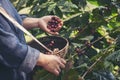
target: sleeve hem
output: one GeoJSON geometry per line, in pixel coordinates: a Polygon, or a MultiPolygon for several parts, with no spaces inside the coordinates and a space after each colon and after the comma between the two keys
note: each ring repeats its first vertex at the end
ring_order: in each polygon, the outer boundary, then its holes
{"type": "Polygon", "coordinates": [[[20,66],[19,70],[24,72],[27,73],[31,72],[36,65],[40,52],[37,50],[29,46],[28,47],[28,51],[26,56],[24,60],[20,66]]]}
{"type": "Polygon", "coordinates": [[[21,19],[23,20],[29,16],[25,14],[20,14],[21,19]]]}

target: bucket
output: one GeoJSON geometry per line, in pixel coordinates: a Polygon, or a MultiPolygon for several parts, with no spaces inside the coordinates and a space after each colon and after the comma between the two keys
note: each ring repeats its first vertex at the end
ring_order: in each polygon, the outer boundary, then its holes
{"type": "MultiPolygon", "coordinates": [[[[53,51],[54,52],[51,54],[55,55],[59,56],[63,58],[64,58],[66,54],[68,51],[69,44],[68,40],[62,37],[58,36],[47,36],[37,39],[49,49],[53,51]]],[[[27,44],[34,48],[39,50],[41,52],[46,54],[50,54],[52,53],[50,53],[40,45],[36,42],[34,40],[30,42],[27,44]]]]}

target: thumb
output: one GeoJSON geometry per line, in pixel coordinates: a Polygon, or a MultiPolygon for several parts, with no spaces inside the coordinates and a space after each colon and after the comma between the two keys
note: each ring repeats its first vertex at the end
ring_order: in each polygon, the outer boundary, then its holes
{"type": "Polygon", "coordinates": [[[46,32],[49,34],[55,35],[59,35],[59,32],[56,32],[49,30],[46,32]]]}

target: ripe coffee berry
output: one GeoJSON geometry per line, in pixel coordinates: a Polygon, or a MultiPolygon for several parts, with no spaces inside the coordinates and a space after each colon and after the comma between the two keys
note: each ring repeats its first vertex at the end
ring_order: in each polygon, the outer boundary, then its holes
{"type": "Polygon", "coordinates": [[[47,46],[49,47],[53,47],[55,43],[54,42],[53,40],[51,41],[50,42],[47,46]]]}
{"type": "Polygon", "coordinates": [[[60,31],[58,30],[62,27],[59,26],[62,26],[61,20],[57,17],[52,17],[50,21],[48,23],[47,28],[54,32],[60,31]]]}
{"type": "Polygon", "coordinates": [[[55,42],[53,40],[49,43],[54,44],[55,42]]]}
{"type": "Polygon", "coordinates": [[[90,47],[93,45],[89,42],[87,40],[85,43],[85,46],[90,47]]]}
{"type": "Polygon", "coordinates": [[[85,53],[85,51],[78,47],[74,49],[76,50],[75,51],[79,56],[85,53]]]}

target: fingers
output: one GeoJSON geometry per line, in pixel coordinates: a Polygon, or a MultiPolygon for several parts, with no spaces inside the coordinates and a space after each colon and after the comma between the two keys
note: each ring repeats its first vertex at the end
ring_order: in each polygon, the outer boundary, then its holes
{"type": "Polygon", "coordinates": [[[61,72],[61,70],[60,66],[58,66],[55,68],[59,71],[57,72],[61,72]]]}
{"type": "Polygon", "coordinates": [[[55,68],[53,73],[57,76],[58,76],[60,72],[58,72],[60,71],[56,69],[55,68]]]}
{"type": "Polygon", "coordinates": [[[43,64],[41,66],[45,67],[43,68],[50,72],[56,75],[57,77],[61,71],[61,68],[65,68],[66,61],[64,59],[54,55],[47,55],[43,56],[44,58],[45,59],[41,61],[45,61],[41,63],[43,64]]]}
{"type": "Polygon", "coordinates": [[[65,68],[63,67],[66,67],[62,64],[61,64],[57,66],[56,65],[56,70],[55,68],[53,73],[57,76],[58,76],[61,71],[61,67],[65,68]]]}
{"type": "Polygon", "coordinates": [[[60,68],[65,68],[65,64],[61,63],[59,64],[60,68]]]}
{"type": "Polygon", "coordinates": [[[52,70],[50,72],[56,75],[57,77],[61,71],[60,67],[58,66],[60,65],[56,65],[56,67],[52,70]]]}
{"type": "Polygon", "coordinates": [[[56,32],[50,31],[47,33],[54,35],[58,35],[60,33],[56,32]]]}
{"type": "Polygon", "coordinates": [[[54,70],[47,70],[50,72],[57,76],[58,76],[61,70],[56,68],[52,69],[54,70]]]}
{"type": "Polygon", "coordinates": [[[56,68],[54,68],[54,72],[53,72],[57,77],[61,71],[61,68],[65,68],[66,61],[63,59],[59,57],[57,58],[59,58],[58,61],[59,59],[57,66],[56,64],[56,68]]]}
{"type": "Polygon", "coordinates": [[[60,63],[59,64],[60,68],[65,68],[66,61],[64,59],[60,58],[60,63]]]}
{"type": "Polygon", "coordinates": [[[52,31],[50,29],[46,29],[46,31],[48,34],[57,35],[60,33],[52,31]]]}
{"type": "Polygon", "coordinates": [[[66,64],[66,61],[62,58],[61,57],[61,62],[65,64],[66,64]]]}

